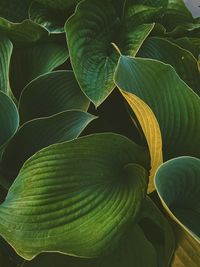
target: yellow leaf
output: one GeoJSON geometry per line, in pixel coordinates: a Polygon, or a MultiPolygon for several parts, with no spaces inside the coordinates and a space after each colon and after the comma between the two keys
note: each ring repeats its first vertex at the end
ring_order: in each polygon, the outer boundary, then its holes
{"type": "Polygon", "coordinates": [[[162,147],[162,140],[160,128],[156,118],[153,112],[150,108],[145,102],[135,95],[131,93],[124,91],[120,89],[120,91],[128,103],[135,114],[139,122],[145,136],[149,148],[151,160],[151,164],[150,179],[148,189],[148,193],[152,192],[155,188],[154,183],[154,176],[157,169],[163,162],[162,147]]]}

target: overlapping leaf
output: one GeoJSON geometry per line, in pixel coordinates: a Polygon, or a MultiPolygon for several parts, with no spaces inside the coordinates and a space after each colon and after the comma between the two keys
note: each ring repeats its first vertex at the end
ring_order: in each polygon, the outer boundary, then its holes
{"type": "Polygon", "coordinates": [[[200,113],[200,99],[179,77],[172,67],[161,62],[149,59],[133,58],[121,56],[115,75],[115,81],[118,87],[139,97],[151,108],[156,117],[160,127],[163,141],[163,152],[164,159],[166,159],[182,155],[189,155],[199,157],[200,153],[199,147],[200,143],[200,137],[199,133],[200,129],[200,123],[199,119],[200,113]]]}
{"type": "Polygon", "coordinates": [[[96,257],[116,247],[131,220],[135,221],[146,192],[147,180],[145,168],[147,163],[145,150],[121,135],[109,134],[98,134],[51,146],[37,153],[25,163],[19,175],[11,187],[5,201],[0,207],[0,233],[16,250],[20,255],[29,260],[41,252],[46,251],[59,251],[67,254],[88,257],[96,257]]]}
{"type": "Polygon", "coordinates": [[[1,0],[0,5],[0,17],[2,17],[8,20],[17,23],[15,22],[20,22],[28,18],[28,9],[31,2],[31,0],[27,0],[23,1],[19,0],[1,0]]]}
{"type": "Polygon", "coordinates": [[[36,78],[40,75],[47,73],[51,71],[60,65],[65,62],[68,57],[68,52],[65,44],[56,43],[49,41],[51,42],[37,43],[33,43],[27,47],[23,47],[16,49],[13,53],[11,62],[10,77],[10,81],[12,90],[14,95],[18,99],[24,87],[31,81],[36,78]]]}
{"type": "Polygon", "coordinates": [[[1,128],[0,133],[0,157],[1,155],[1,151],[4,144],[13,136],[16,131],[18,127],[19,121],[19,117],[17,109],[13,101],[4,93],[0,91],[0,124],[1,128]]]}
{"type": "Polygon", "coordinates": [[[143,16],[143,10],[139,9],[135,10],[135,12],[126,10],[124,17],[120,17],[118,11],[113,3],[109,1],[86,0],[80,3],[77,7],[75,14],[67,21],[66,26],[67,39],[68,43],[71,61],[76,77],[83,91],[96,106],[100,105],[111,92],[114,88],[113,76],[119,55],[116,50],[112,47],[112,43],[118,44],[122,52],[127,55],[135,55],[144,41],[151,31],[153,27],[153,24],[141,24],[151,21],[152,16],[143,16]],[[135,24],[136,18],[139,18],[139,22],[135,24]]]}
{"type": "Polygon", "coordinates": [[[87,113],[79,111],[65,111],[49,117],[33,120],[26,123],[20,128],[10,141],[6,147],[2,156],[1,167],[1,172],[3,177],[7,180],[7,184],[12,184],[23,164],[28,158],[41,149],[55,143],[59,143],[65,141],[74,139],[80,135],[83,130],[95,117],[87,113]]]}
{"type": "Polygon", "coordinates": [[[176,71],[183,80],[199,95],[200,95],[200,73],[198,69],[197,61],[191,54],[191,53],[184,49],[182,49],[178,46],[164,39],[153,37],[154,38],[149,38],[145,41],[138,54],[138,56],[140,56],[146,58],[151,58],[162,61],[163,62],[169,64],[174,67],[176,71]]]}
{"type": "Polygon", "coordinates": [[[6,93],[7,94],[9,90],[9,72],[10,60],[13,48],[13,46],[11,42],[7,38],[1,37],[0,40],[0,74],[1,72],[0,79],[0,91],[2,91],[6,93]]]}
{"type": "Polygon", "coordinates": [[[65,110],[77,109],[81,110],[86,111],[89,105],[89,101],[86,97],[82,92],[76,80],[72,71],[57,71],[40,76],[27,85],[23,91],[19,103],[19,107],[20,119],[21,123],[35,118],[51,116],[52,115],[61,112],[65,110]]]}

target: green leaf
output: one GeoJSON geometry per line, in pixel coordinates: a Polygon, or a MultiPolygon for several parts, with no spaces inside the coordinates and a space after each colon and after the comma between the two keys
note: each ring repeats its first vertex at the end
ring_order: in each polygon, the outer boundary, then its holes
{"type": "Polygon", "coordinates": [[[143,100],[152,110],[156,117],[160,127],[163,141],[163,155],[165,160],[171,158],[182,155],[188,155],[200,157],[200,152],[199,148],[200,144],[200,137],[199,133],[200,129],[200,123],[199,119],[200,113],[200,99],[179,77],[175,71],[171,66],[155,60],[149,59],[133,58],[122,56],[121,55],[115,75],[115,81],[117,86],[123,90],[134,94],[143,100]]]}
{"type": "Polygon", "coordinates": [[[198,59],[198,58],[200,54],[200,40],[199,38],[195,38],[181,37],[183,38],[179,38],[175,40],[172,41],[174,42],[184,49],[185,49],[191,52],[196,59],[198,59]]]}
{"type": "MultiPolygon", "coordinates": [[[[134,0],[134,3],[137,4],[145,5],[148,6],[159,7],[163,6],[161,7],[167,7],[169,1],[167,0],[134,0]]],[[[128,0],[126,1],[133,2],[132,0],[128,0]]]]}
{"type": "Polygon", "coordinates": [[[47,38],[48,37],[48,33],[44,28],[37,24],[29,20],[24,20],[23,22],[19,23],[13,23],[3,18],[0,18],[0,33],[4,35],[9,39],[16,45],[20,46],[29,44],[30,43],[35,42],[43,38],[47,38]]]}
{"type": "Polygon", "coordinates": [[[19,99],[21,93],[24,87],[31,81],[40,75],[47,73],[51,71],[66,61],[68,57],[68,53],[67,49],[66,44],[53,42],[52,40],[47,42],[40,42],[34,43],[26,47],[22,47],[14,50],[11,61],[10,76],[10,80],[12,91],[15,97],[19,99]]]}
{"type": "Polygon", "coordinates": [[[43,254],[39,256],[31,262],[26,262],[23,267],[44,267],[42,266],[55,267],[59,261],[59,267],[108,267],[112,266],[119,267],[133,267],[131,266],[138,267],[144,266],[153,267],[157,266],[157,256],[155,250],[152,245],[147,239],[144,234],[141,228],[137,225],[132,225],[129,230],[120,243],[118,248],[112,253],[106,257],[102,257],[98,259],[83,259],[72,257],[56,254],[43,254]]]}
{"type": "Polygon", "coordinates": [[[161,20],[161,24],[162,24],[170,31],[175,28],[176,25],[180,25],[184,23],[191,22],[193,22],[193,18],[190,12],[185,5],[184,1],[182,0],[168,0],[168,4],[166,9],[164,17],[161,20]]]}
{"type": "Polygon", "coordinates": [[[200,228],[199,230],[200,219],[200,160],[196,158],[190,157],[184,157],[176,158],[168,161],[161,166],[158,170],[155,176],[155,183],[157,191],[165,208],[172,218],[188,232],[196,241],[200,243],[200,228]]]}
{"type": "MultiPolygon", "coordinates": [[[[101,104],[113,90],[115,86],[113,80],[113,76],[119,55],[112,45],[113,42],[118,46],[124,54],[134,56],[137,52],[142,44],[153,28],[154,24],[143,24],[141,25],[135,24],[134,16],[128,16],[128,9],[126,13],[128,17],[122,18],[118,16],[118,12],[115,8],[114,4],[109,1],[87,0],[82,2],[78,5],[74,14],[67,22],[65,27],[66,31],[71,63],[77,79],[81,88],[91,101],[97,106],[101,104]]],[[[149,17],[147,21],[145,16],[143,23],[149,22],[149,17]]]]}
{"type": "Polygon", "coordinates": [[[187,35],[192,36],[192,34],[196,35],[196,37],[199,36],[200,28],[200,23],[196,24],[191,22],[189,23],[186,22],[176,26],[173,30],[167,33],[168,36],[183,37],[181,36],[187,35]]]}
{"type": "Polygon", "coordinates": [[[10,60],[13,48],[13,47],[12,43],[6,38],[2,37],[0,39],[0,74],[1,72],[0,79],[0,91],[2,91],[6,93],[7,94],[9,90],[9,72],[10,60]]]}
{"type": "Polygon", "coordinates": [[[42,4],[47,6],[48,7],[61,10],[68,9],[72,6],[78,3],[79,2],[81,1],[79,0],[55,0],[57,1],[51,0],[35,0],[38,2],[42,4]]]}
{"type": "Polygon", "coordinates": [[[200,96],[200,73],[198,69],[197,61],[189,51],[185,50],[165,39],[164,39],[154,37],[146,39],[138,54],[138,56],[146,58],[152,58],[163,62],[172,65],[181,78],[200,96]]]}
{"type": "Polygon", "coordinates": [[[20,98],[19,105],[20,122],[23,123],[27,121],[35,118],[44,117],[50,116],[65,110],[75,109],[79,109],[85,111],[89,108],[89,101],[86,97],[82,92],[76,80],[72,71],[56,71],[54,72],[45,74],[37,78],[27,85],[23,91],[20,98]]]}
{"type": "Polygon", "coordinates": [[[20,22],[28,18],[28,9],[30,4],[32,0],[24,0],[26,1],[18,0],[1,0],[0,3],[0,17],[2,17],[8,20],[17,23],[15,22],[20,22]]]}
{"type": "Polygon", "coordinates": [[[139,221],[139,224],[147,238],[152,244],[154,247],[157,253],[158,261],[158,267],[166,267],[170,266],[175,247],[175,241],[172,229],[166,218],[156,206],[152,200],[148,197],[147,197],[145,201],[141,210],[141,217],[139,221]]]}
{"type": "Polygon", "coordinates": [[[29,260],[44,251],[56,251],[71,255],[90,257],[96,257],[108,252],[116,247],[131,221],[136,220],[140,209],[141,203],[145,196],[147,184],[147,174],[143,166],[147,166],[147,151],[123,136],[108,133],[92,135],[64,143],[53,145],[38,152],[25,163],[18,176],[9,191],[6,200],[0,205],[0,233],[15,249],[23,257],[29,260]]]}
{"type": "Polygon", "coordinates": [[[39,2],[34,1],[31,5],[29,9],[29,18],[36,23],[37,23],[46,28],[49,32],[54,33],[63,33],[64,31],[64,25],[67,19],[73,12],[69,12],[62,10],[56,10],[47,6],[43,4],[37,3],[39,2]]]}
{"type": "Polygon", "coordinates": [[[41,149],[48,146],[52,144],[59,143],[65,141],[71,140],[77,138],[84,129],[95,117],[87,113],[79,111],[65,111],[51,117],[43,118],[30,121],[22,126],[13,137],[10,141],[6,147],[2,156],[1,169],[2,176],[7,180],[7,184],[11,184],[18,174],[24,162],[35,153],[41,149]]]}
{"type": "Polygon", "coordinates": [[[19,117],[17,109],[13,101],[4,93],[0,91],[0,123],[1,127],[0,136],[0,157],[1,155],[1,151],[4,144],[13,136],[17,129],[19,124],[19,117]]]}

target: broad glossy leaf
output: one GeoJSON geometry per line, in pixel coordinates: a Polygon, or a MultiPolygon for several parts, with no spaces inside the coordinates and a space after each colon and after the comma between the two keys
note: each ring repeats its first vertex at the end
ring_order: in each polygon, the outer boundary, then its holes
{"type": "Polygon", "coordinates": [[[52,267],[56,267],[59,261],[59,267],[109,267],[113,266],[118,267],[133,267],[131,266],[138,267],[144,266],[153,267],[157,266],[157,256],[154,248],[145,236],[141,228],[137,224],[135,225],[133,224],[115,251],[106,257],[102,257],[98,259],[83,259],[72,257],[56,254],[44,254],[37,257],[37,258],[30,262],[25,263],[23,267],[41,267],[45,266],[52,267]]]}
{"type": "Polygon", "coordinates": [[[43,117],[47,117],[65,110],[75,109],[79,109],[85,111],[89,108],[89,101],[83,93],[80,88],[76,80],[72,71],[56,71],[54,72],[45,74],[37,78],[28,84],[24,89],[20,97],[19,106],[20,122],[23,123],[26,121],[36,118],[43,117]]]}
{"type": "Polygon", "coordinates": [[[13,48],[13,46],[11,42],[7,38],[1,37],[0,40],[0,78],[0,91],[2,91],[6,93],[8,93],[9,89],[9,72],[10,60],[13,48]]]}
{"type": "Polygon", "coordinates": [[[200,244],[200,230],[199,228],[200,222],[200,161],[199,159],[185,156],[185,157],[176,158],[168,161],[162,165],[158,170],[155,176],[155,183],[157,191],[164,206],[167,211],[172,218],[180,225],[200,244]]]}
{"type": "Polygon", "coordinates": [[[171,266],[171,262],[175,247],[175,240],[173,232],[171,227],[168,221],[162,213],[156,206],[152,200],[148,197],[147,197],[143,204],[143,206],[141,210],[141,214],[139,222],[139,224],[143,231],[147,239],[151,242],[155,249],[157,253],[158,263],[159,264],[155,266],[162,267],[166,267],[171,266]]]}
{"type": "Polygon", "coordinates": [[[26,1],[18,0],[1,0],[0,3],[0,17],[2,17],[10,21],[15,22],[20,22],[23,20],[28,18],[28,9],[31,2],[31,0],[24,0],[26,1]]]}
{"type": "Polygon", "coordinates": [[[21,93],[24,87],[31,81],[40,75],[47,73],[51,71],[66,61],[68,57],[68,52],[66,46],[66,44],[53,42],[54,41],[49,41],[45,42],[39,42],[31,44],[28,46],[15,49],[12,55],[10,73],[10,80],[12,91],[15,97],[19,99],[21,93]]]}
{"type": "Polygon", "coordinates": [[[71,140],[77,138],[83,130],[95,117],[87,113],[79,111],[65,111],[50,117],[33,120],[26,123],[20,128],[10,141],[6,147],[2,156],[1,168],[2,176],[11,184],[18,174],[24,162],[35,153],[41,149],[55,143],[59,143],[65,141],[71,140]]]}
{"type": "MultiPolygon", "coordinates": [[[[128,9],[126,12],[127,16],[122,19],[118,14],[119,13],[112,2],[109,1],[87,0],[82,2],[78,5],[74,14],[66,23],[66,31],[70,57],[74,72],[82,90],[96,106],[100,105],[102,103],[115,87],[113,80],[113,76],[119,56],[119,55],[111,43],[115,43],[125,55],[134,56],[137,52],[144,41],[151,31],[154,25],[152,24],[145,24],[139,25],[135,23],[134,16],[128,14],[128,9]]],[[[145,15],[143,23],[149,22],[149,20],[145,15]]],[[[135,12],[137,16],[139,11],[135,12]]]]}
{"type": "Polygon", "coordinates": [[[199,157],[200,153],[199,147],[200,145],[200,137],[199,133],[200,129],[200,123],[199,119],[200,113],[200,99],[180,78],[171,66],[155,60],[149,59],[133,58],[121,56],[118,65],[115,76],[116,85],[123,90],[134,94],[143,100],[152,110],[156,117],[160,127],[163,143],[163,154],[164,160],[182,155],[189,155],[199,157]]]}
{"type": "Polygon", "coordinates": [[[1,125],[0,132],[0,157],[1,155],[1,150],[3,145],[13,136],[17,129],[19,124],[19,117],[17,109],[13,101],[4,93],[0,91],[0,127],[1,125]]]}
{"type": "Polygon", "coordinates": [[[49,32],[54,33],[63,33],[64,31],[64,25],[67,19],[73,12],[71,12],[69,13],[63,10],[56,10],[38,2],[34,1],[31,5],[29,9],[29,18],[33,21],[37,23],[46,28],[49,32]]]}
{"type": "MultiPolygon", "coordinates": [[[[134,0],[135,5],[136,4],[140,4],[148,6],[161,7],[161,6],[163,7],[167,7],[169,1],[167,0],[134,0]]],[[[132,0],[128,0],[126,1],[133,2],[132,0]]]]}
{"type": "Polygon", "coordinates": [[[45,251],[57,251],[71,255],[90,257],[96,257],[108,252],[116,247],[131,221],[136,220],[140,209],[141,203],[145,196],[147,184],[147,174],[143,166],[147,166],[145,150],[128,139],[122,136],[108,133],[92,135],[64,143],[53,145],[38,152],[25,163],[18,176],[10,189],[6,199],[0,206],[0,233],[15,249],[20,255],[29,260],[38,254],[45,251]]]}
{"type": "Polygon", "coordinates": [[[156,171],[159,166],[163,163],[162,148],[162,139],[160,129],[156,118],[154,114],[147,104],[135,95],[124,91],[120,90],[123,96],[126,100],[130,106],[134,113],[137,118],[138,121],[146,138],[150,153],[151,163],[151,168],[148,189],[149,192],[152,192],[155,188],[153,179],[156,171]]]}
{"type": "Polygon", "coordinates": [[[146,58],[152,58],[163,62],[172,65],[181,78],[200,96],[200,73],[197,65],[197,61],[189,51],[185,50],[165,39],[153,37],[146,39],[138,54],[138,56],[146,58]]]}

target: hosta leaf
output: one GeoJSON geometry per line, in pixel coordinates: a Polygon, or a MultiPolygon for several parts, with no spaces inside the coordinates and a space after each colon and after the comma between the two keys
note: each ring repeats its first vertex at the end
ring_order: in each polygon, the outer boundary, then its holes
{"type": "Polygon", "coordinates": [[[152,200],[148,197],[147,197],[143,204],[143,206],[141,210],[141,214],[139,222],[139,224],[148,240],[151,242],[155,249],[157,253],[158,263],[159,264],[155,266],[162,267],[167,267],[172,265],[170,265],[172,258],[175,247],[175,241],[172,229],[170,225],[165,217],[162,213],[156,206],[152,200]]]}
{"type": "Polygon", "coordinates": [[[199,243],[195,240],[192,237],[192,236],[182,229],[180,229],[180,226],[174,224],[174,228],[173,229],[175,233],[176,237],[177,248],[176,249],[172,263],[172,267],[186,267],[188,266],[193,267],[197,267],[199,266],[200,258],[200,250],[199,243]]]}
{"type": "Polygon", "coordinates": [[[183,38],[179,38],[173,41],[181,47],[189,51],[193,54],[196,59],[198,59],[198,58],[200,54],[200,40],[199,38],[195,38],[181,37],[183,38]]]}
{"type": "Polygon", "coordinates": [[[29,16],[31,20],[37,23],[46,28],[49,32],[54,33],[60,33],[64,32],[64,26],[65,22],[71,13],[67,14],[66,11],[60,10],[56,10],[35,1],[31,4],[29,11],[29,16]]]}
{"type": "Polygon", "coordinates": [[[9,184],[11,184],[18,174],[23,164],[28,158],[41,149],[55,143],[61,142],[69,140],[74,139],[80,135],[83,130],[95,117],[87,113],[79,111],[66,111],[50,117],[33,120],[26,123],[20,128],[10,141],[6,147],[2,156],[1,169],[2,174],[9,184]]]}
{"type": "Polygon", "coordinates": [[[146,104],[139,98],[137,96],[127,92],[120,90],[122,94],[130,106],[138,120],[145,136],[148,144],[151,158],[151,166],[150,179],[148,187],[148,191],[151,192],[155,189],[153,179],[156,171],[160,164],[162,164],[163,160],[162,151],[162,139],[160,129],[157,121],[154,114],[147,104],[146,104]]]}
{"type": "MultiPolygon", "coordinates": [[[[113,76],[119,55],[112,45],[111,43],[117,44],[123,53],[129,55],[135,55],[145,39],[151,31],[154,25],[152,24],[146,24],[140,25],[136,24],[133,16],[122,18],[118,16],[118,12],[115,8],[114,4],[109,1],[87,0],[82,2],[77,6],[75,14],[66,22],[66,31],[71,61],[75,74],[81,88],[93,103],[97,106],[101,104],[111,92],[114,88],[113,76]]],[[[150,22],[145,20],[143,23],[150,22]]],[[[125,14],[129,14],[127,10],[125,14]]]]}
{"type": "Polygon", "coordinates": [[[197,62],[197,60],[192,56],[190,52],[164,39],[153,37],[154,38],[150,38],[146,39],[143,45],[138,54],[138,56],[140,56],[146,58],[151,58],[159,60],[171,65],[175,68],[176,71],[183,80],[199,95],[200,95],[200,73],[198,69],[197,62]]]}
{"type": "Polygon", "coordinates": [[[24,0],[26,1],[18,0],[1,0],[0,3],[0,17],[2,17],[10,21],[15,22],[20,22],[23,20],[28,18],[28,9],[31,2],[31,0],[24,0]]]}
{"type": "Polygon", "coordinates": [[[21,123],[36,118],[50,116],[56,113],[66,110],[74,109],[78,109],[86,111],[89,106],[89,101],[86,97],[82,92],[76,80],[72,71],[57,71],[45,74],[37,78],[27,85],[23,91],[20,98],[19,107],[20,119],[21,123]]]}
{"type": "Polygon", "coordinates": [[[47,73],[51,71],[60,65],[65,62],[68,57],[68,52],[65,44],[48,41],[50,42],[34,43],[26,47],[22,47],[14,50],[11,61],[10,77],[10,81],[13,94],[18,99],[24,87],[31,81],[40,75],[47,73]]]}
{"type": "Polygon", "coordinates": [[[59,9],[60,10],[67,9],[76,4],[81,1],[79,0],[56,0],[58,1],[50,0],[35,0],[38,2],[51,8],[59,9]]]}
{"type": "Polygon", "coordinates": [[[145,150],[123,136],[107,133],[109,134],[98,134],[51,146],[38,152],[25,163],[19,175],[11,187],[6,199],[0,206],[0,233],[15,249],[20,255],[29,260],[43,251],[57,251],[68,254],[89,257],[96,257],[116,247],[131,220],[136,220],[146,191],[147,173],[142,166],[146,166],[146,155],[145,150]]]}
{"type": "Polygon", "coordinates": [[[13,48],[13,46],[11,42],[7,38],[1,37],[0,40],[0,74],[1,72],[0,79],[0,91],[2,91],[6,93],[8,93],[9,89],[9,72],[10,60],[13,48]]]}
{"type": "Polygon", "coordinates": [[[48,36],[48,32],[42,27],[35,23],[29,20],[24,20],[23,22],[19,23],[13,23],[3,18],[0,18],[0,33],[5,35],[7,37],[14,43],[19,46],[21,45],[25,45],[29,43],[35,42],[41,39],[41,38],[45,38],[48,36]]]}
{"type": "Polygon", "coordinates": [[[183,23],[179,25],[176,26],[172,31],[167,34],[168,36],[183,37],[181,36],[188,34],[186,35],[192,36],[193,34],[197,36],[199,36],[200,28],[200,23],[196,24],[195,24],[191,22],[189,23],[183,23]]]}
{"type": "Polygon", "coordinates": [[[83,259],[72,257],[56,254],[45,254],[38,257],[29,263],[25,263],[23,267],[41,267],[46,266],[51,267],[55,267],[59,261],[59,267],[108,267],[112,266],[119,267],[133,267],[131,266],[138,267],[144,266],[153,267],[157,266],[157,256],[154,248],[150,242],[146,238],[141,228],[137,225],[132,225],[129,230],[120,243],[117,249],[112,253],[106,257],[102,257],[98,259],[83,259]]]}
{"type": "Polygon", "coordinates": [[[19,118],[17,109],[13,101],[4,93],[0,91],[0,123],[1,127],[0,134],[0,158],[1,156],[1,151],[2,147],[13,135],[16,131],[18,127],[19,122],[19,118]]]}
{"type": "Polygon", "coordinates": [[[199,147],[200,145],[200,137],[199,133],[200,129],[200,123],[199,119],[200,113],[200,99],[179,77],[175,71],[171,66],[152,59],[131,58],[129,57],[121,56],[115,75],[115,80],[118,87],[126,91],[134,94],[143,100],[152,110],[156,117],[160,127],[163,143],[163,153],[164,159],[166,159],[182,155],[189,155],[199,157],[200,153],[199,147]]]}
{"type": "Polygon", "coordinates": [[[169,30],[171,30],[177,25],[189,22],[193,22],[193,18],[190,12],[185,5],[184,1],[182,0],[168,0],[167,11],[166,9],[165,15],[162,19],[161,21],[164,26],[169,30]]]}
{"type": "Polygon", "coordinates": [[[196,241],[200,243],[200,231],[199,227],[200,221],[200,203],[199,199],[200,193],[200,160],[196,158],[190,157],[181,157],[170,160],[162,165],[158,170],[155,177],[155,183],[157,191],[165,208],[172,218],[188,232],[196,241]]]}
{"type": "MultiPolygon", "coordinates": [[[[167,7],[169,1],[167,0],[135,0],[134,3],[136,4],[140,4],[148,6],[161,7],[161,6],[163,7],[167,7]]],[[[128,0],[126,1],[133,2],[132,0],[128,0]]]]}

